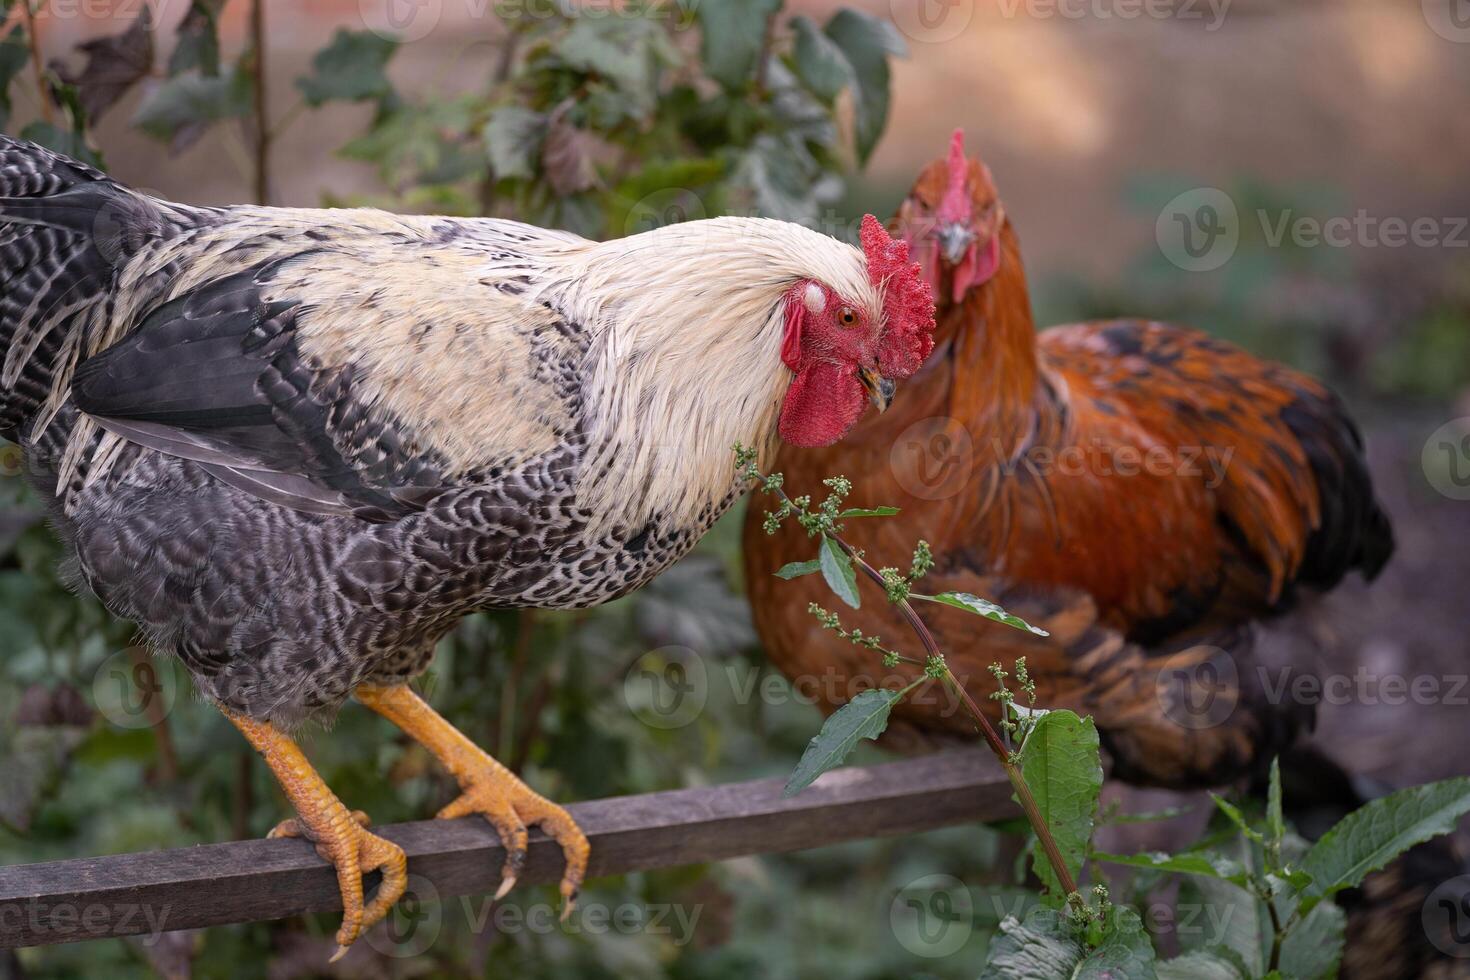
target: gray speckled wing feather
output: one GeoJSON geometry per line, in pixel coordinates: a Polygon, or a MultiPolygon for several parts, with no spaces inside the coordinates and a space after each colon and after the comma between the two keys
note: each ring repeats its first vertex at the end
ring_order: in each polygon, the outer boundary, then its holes
{"type": "MultiPolygon", "coordinates": [[[[505,307],[519,302],[472,280],[458,283],[440,308],[427,311],[388,304],[392,290],[362,288],[361,283],[440,266],[422,253],[398,244],[409,255],[397,260],[368,256],[358,276],[344,281],[343,266],[354,260],[321,246],[297,252],[206,283],[156,308],[122,340],[77,367],[71,388],[74,404],[106,429],[141,445],[200,463],[224,482],[278,504],[313,513],[352,514],[372,520],[394,520],[426,505],[437,493],[475,480],[488,470],[512,466],[553,447],[543,439],[528,445],[515,442],[523,425],[515,414],[529,404],[550,404],[556,442],[566,441],[576,420],[578,390],[538,379],[576,376],[577,363],[548,366],[531,362],[550,353],[575,360],[576,348],[521,344],[505,307]],[[460,434],[444,431],[458,422],[451,410],[476,394],[441,386],[433,399],[393,399],[405,373],[432,374],[438,351],[430,338],[437,332],[466,330],[495,334],[528,361],[523,364],[486,363],[484,385],[499,384],[506,392],[503,426],[481,417],[487,438],[476,456],[439,446],[460,434]],[[416,324],[418,349],[382,357],[373,334],[388,334],[387,320],[416,324]],[[489,305],[487,325],[477,326],[472,305],[489,305]],[[423,410],[407,418],[401,409],[415,406],[423,410]],[[346,281],[355,285],[333,294],[346,281]]],[[[475,385],[474,373],[455,373],[459,385],[475,385]]],[[[521,304],[537,322],[549,311],[521,304]]],[[[475,350],[496,340],[480,337],[475,350]]]]}

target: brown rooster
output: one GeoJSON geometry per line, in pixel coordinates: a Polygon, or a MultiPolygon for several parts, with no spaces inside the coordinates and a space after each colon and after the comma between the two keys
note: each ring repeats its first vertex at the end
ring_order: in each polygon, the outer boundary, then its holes
{"type": "MultiPolygon", "coordinates": [[[[839,473],[854,481],[857,506],[899,505],[900,518],[850,521],[844,536],[876,563],[899,564],[917,537],[930,541],[938,564],[923,589],[961,591],[993,599],[1052,635],[1037,637],[938,606],[923,611],[952,667],[979,703],[994,708],[989,664],[1026,657],[1042,704],[1093,714],[1118,776],[1136,783],[1181,788],[1222,784],[1290,742],[1312,713],[1292,702],[1252,654],[1253,622],[1285,611],[1308,593],[1332,588],[1351,569],[1373,577],[1393,550],[1390,525],[1374,498],[1358,432],[1337,398],[1316,380],[1193,330],[1145,320],[1114,320],[1035,330],[1018,243],[985,165],[965,156],[958,132],[947,156],[924,169],[893,223],[913,247],[939,304],[935,353],[885,414],[862,421],[843,444],[820,450],[781,450],[773,466],[798,494],[839,473]]],[[[756,505],[745,528],[747,580],[756,623],[772,663],[833,710],[856,691],[882,681],[871,653],[827,632],[807,612],[808,602],[831,602],[819,575],[783,582],[772,575],[783,563],[808,557],[810,546],[798,527],[767,537],[756,505]]],[[[919,731],[968,734],[971,723],[938,696],[899,705],[895,737],[919,731]]],[[[842,609],[845,624],[896,642],[907,630],[875,588],[858,611],[842,609]]]]}
{"type": "Polygon", "coordinates": [[[933,303],[906,250],[869,215],[858,248],[786,222],[729,218],[675,225],[606,244],[504,220],[401,216],[375,211],[192,207],[150,198],[49,150],[0,136],[0,429],[17,440],[70,550],[78,578],[114,613],[142,625],[156,650],[181,657],[197,684],[263,754],[299,815],[277,832],[309,836],[336,868],[346,915],[337,939],[344,948],[385,913],[406,887],[405,852],[365,828],[315,773],[287,732],[306,718],[333,712],[351,695],[399,726],[443,762],[464,791],[439,816],[484,815],[507,846],[502,895],[525,860],[527,825],[538,824],[564,848],[567,909],[587,864],[588,842],[569,817],[457,732],[407,685],[427,667],[437,642],[462,616],[482,607],[589,607],[639,587],[688,550],[740,494],[731,445],[827,445],[843,437],[871,399],[880,407],[932,349],[933,303]],[[384,874],[377,894],[365,905],[361,878],[375,868],[384,874]]]}

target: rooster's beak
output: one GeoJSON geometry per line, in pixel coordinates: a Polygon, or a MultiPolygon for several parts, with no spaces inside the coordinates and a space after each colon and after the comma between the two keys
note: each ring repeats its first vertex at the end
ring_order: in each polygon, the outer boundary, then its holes
{"type": "Polygon", "coordinates": [[[871,403],[880,413],[885,411],[891,402],[897,386],[893,380],[883,377],[874,368],[860,367],[858,373],[859,377],[870,398],[871,403]]]}
{"type": "Polygon", "coordinates": [[[976,236],[974,231],[964,223],[954,222],[940,225],[936,232],[943,256],[952,265],[959,265],[976,236]]]}

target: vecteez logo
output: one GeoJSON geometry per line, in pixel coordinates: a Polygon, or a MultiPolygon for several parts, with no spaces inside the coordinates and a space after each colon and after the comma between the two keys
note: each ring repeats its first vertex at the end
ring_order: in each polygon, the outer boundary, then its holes
{"type": "Polygon", "coordinates": [[[708,669],[703,659],[696,651],[682,646],[672,645],[651,650],[640,657],[629,669],[624,678],[623,693],[625,702],[631,712],[649,727],[660,729],[673,729],[683,727],[694,721],[703,710],[708,698],[709,684],[708,669]]]}
{"type": "Polygon", "coordinates": [[[1191,272],[1209,272],[1224,266],[1233,256],[1239,244],[1240,232],[1240,218],[1234,200],[1222,190],[1212,187],[1203,187],[1184,192],[1167,203],[1158,216],[1155,229],[1157,243],[1163,255],[1179,269],[1191,272]]]}

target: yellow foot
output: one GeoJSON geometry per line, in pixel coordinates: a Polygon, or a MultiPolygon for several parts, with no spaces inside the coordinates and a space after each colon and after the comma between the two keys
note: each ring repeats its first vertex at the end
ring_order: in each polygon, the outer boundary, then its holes
{"type": "MultiPolygon", "coordinates": [[[[314,840],[311,830],[303,826],[302,821],[298,818],[289,818],[278,823],[267,835],[267,839],[286,838],[303,838],[314,840]]],[[[360,827],[367,828],[371,823],[370,817],[362,810],[353,810],[348,814],[360,827]]]]}
{"type": "Polygon", "coordinates": [[[487,756],[490,766],[462,781],[463,794],[438,812],[438,819],[453,819],[474,814],[482,815],[496,830],[507,853],[502,872],[502,882],[495,896],[498,901],[512,889],[524,866],[527,850],[527,827],[538,826],[562,847],[566,868],[559,888],[564,900],[561,918],[564,922],[573,909],[585,875],[590,853],[590,843],[565,809],[538,795],[506,769],[487,756]]]}
{"type": "Polygon", "coordinates": [[[336,868],[344,910],[342,923],[336,935],[338,948],[331,959],[331,963],[343,956],[360,935],[383,918],[403,894],[407,885],[407,865],[405,853],[398,845],[371,833],[344,808],[345,819],[339,819],[327,834],[307,829],[306,836],[314,840],[319,854],[336,868]],[[370,902],[364,905],[363,874],[380,869],[382,878],[370,902]]]}
{"type": "Polygon", "coordinates": [[[402,848],[365,830],[369,818],[360,811],[349,811],[324,783],[292,740],[268,724],[226,711],[225,713],[266,760],[299,816],[283,822],[271,831],[270,837],[303,836],[314,842],[319,855],[335,867],[344,911],[342,924],[335,936],[339,946],[331,961],[339,959],[363,932],[382,919],[407,888],[407,861],[402,848]],[[363,874],[376,870],[382,871],[382,879],[370,903],[364,903],[363,874]]]}
{"type": "Polygon", "coordinates": [[[496,898],[502,898],[513,887],[525,864],[528,826],[538,826],[561,846],[566,864],[560,888],[564,901],[562,918],[569,916],[586,873],[591,844],[566,811],[535,793],[511,772],[469,740],[406,686],[362,686],[355,691],[355,696],[425,746],[457,780],[463,794],[436,814],[445,820],[479,813],[495,827],[508,854],[496,898]]]}

